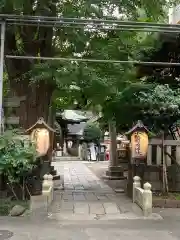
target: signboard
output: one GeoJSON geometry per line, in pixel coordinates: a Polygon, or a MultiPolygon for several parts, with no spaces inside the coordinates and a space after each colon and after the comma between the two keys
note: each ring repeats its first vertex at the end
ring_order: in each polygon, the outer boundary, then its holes
{"type": "Polygon", "coordinates": [[[131,146],[132,158],[145,158],[147,154],[148,146],[148,135],[144,132],[134,132],[131,137],[131,146]]]}

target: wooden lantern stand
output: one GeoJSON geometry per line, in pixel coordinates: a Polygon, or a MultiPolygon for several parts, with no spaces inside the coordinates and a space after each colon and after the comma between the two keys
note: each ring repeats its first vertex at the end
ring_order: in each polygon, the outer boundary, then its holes
{"type": "Polygon", "coordinates": [[[140,120],[139,120],[135,126],[126,133],[126,134],[129,138],[131,140],[131,146],[129,150],[130,155],[129,153],[128,173],[127,192],[128,196],[131,197],[132,197],[132,193],[133,179],[134,176],[138,176],[142,179],[142,183],[143,183],[144,175],[146,164],[147,149],[146,149],[148,146],[148,135],[149,131],[140,120]],[[146,137],[144,141],[146,147],[145,148],[143,153],[141,153],[141,150],[142,146],[136,147],[136,143],[132,143],[133,139],[131,138],[135,137],[136,134],[144,134],[146,137]]]}
{"type": "Polygon", "coordinates": [[[60,175],[57,175],[57,173],[55,169],[54,171],[54,166],[51,166],[53,151],[54,139],[55,133],[56,131],[52,128],[45,122],[43,118],[39,118],[39,120],[32,126],[28,129],[26,131],[27,134],[31,136],[35,130],[36,131],[38,129],[45,129],[48,131],[49,135],[49,145],[46,153],[37,158],[40,158],[38,159],[41,164],[40,176],[41,180],[45,174],[49,174],[53,175],[53,180],[57,180],[60,179],[60,175]]]}

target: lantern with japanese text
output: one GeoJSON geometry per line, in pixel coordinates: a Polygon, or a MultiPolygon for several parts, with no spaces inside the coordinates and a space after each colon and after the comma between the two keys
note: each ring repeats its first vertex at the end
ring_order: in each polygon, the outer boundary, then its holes
{"type": "Polygon", "coordinates": [[[148,130],[140,120],[139,120],[135,126],[127,133],[125,134],[130,135],[131,145],[131,158],[134,159],[145,159],[147,155],[148,147],[148,130]]]}
{"type": "Polygon", "coordinates": [[[148,135],[144,132],[140,132],[136,131],[138,132],[134,132],[131,137],[131,144],[132,158],[142,158],[146,157],[148,148],[148,135]]]}

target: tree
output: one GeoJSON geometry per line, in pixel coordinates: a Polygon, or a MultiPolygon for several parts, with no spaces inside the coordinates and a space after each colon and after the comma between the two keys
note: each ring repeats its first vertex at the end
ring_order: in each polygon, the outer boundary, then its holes
{"type": "Polygon", "coordinates": [[[151,131],[156,133],[162,130],[167,132],[172,125],[179,119],[180,115],[180,106],[179,89],[175,90],[170,88],[169,85],[160,85],[144,84],[146,85],[141,87],[139,86],[135,87],[131,86],[129,90],[125,92],[123,98],[117,99],[117,102],[111,103],[111,109],[114,111],[118,125],[123,131],[123,125],[126,131],[134,125],[140,118],[144,123],[151,131]]]}
{"type": "Polygon", "coordinates": [[[97,124],[91,123],[92,124],[87,124],[83,132],[83,137],[85,141],[89,142],[93,142],[98,144],[100,142],[101,136],[102,135],[101,130],[97,124]]]}
{"type": "MultiPolygon", "coordinates": [[[[110,31],[106,33],[108,31],[88,31],[84,28],[78,30],[66,28],[61,29],[30,26],[9,26],[6,33],[5,54],[18,55],[45,56],[49,57],[58,56],[64,57],[77,56],[78,53],[85,56],[98,57],[102,57],[102,51],[105,51],[103,55],[108,59],[116,52],[114,47],[118,47],[118,43],[121,39],[121,34],[117,35],[116,31],[110,31]],[[109,52],[103,43],[105,43],[108,38],[111,46],[109,52]],[[94,50],[99,44],[98,51],[94,50]],[[112,55],[110,51],[114,49],[112,55]]],[[[69,63],[59,63],[45,62],[34,60],[24,60],[6,59],[6,67],[10,84],[10,93],[20,96],[26,96],[26,100],[20,104],[20,125],[25,128],[33,124],[40,117],[44,117],[47,121],[52,97],[54,91],[57,87],[61,87],[62,76],[70,81],[74,81],[66,74],[65,70],[72,68],[69,63]],[[41,73],[37,78],[38,74],[34,74],[38,68],[41,73]]],[[[122,19],[137,20],[140,16],[140,8],[145,12],[148,20],[157,20],[162,16],[164,7],[167,4],[165,0],[149,2],[148,0],[134,1],[120,1],[115,3],[110,0],[99,1],[95,4],[92,4],[91,1],[79,0],[75,2],[71,0],[60,1],[58,0],[31,0],[13,0],[1,1],[0,12],[4,14],[16,14],[50,16],[56,16],[94,18],[106,18],[110,17],[114,19],[120,18],[122,19]],[[123,15],[112,16],[115,11],[120,13],[123,12],[123,15]]],[[[123,56],[122,51],[125,44],[126,40],[131,39],[128,35],[121,46],[121,54],[117,52],[115,56],[119,59],[123,56]]],[[[89,88],[85,90],[89,99],[89,88]]],[[[112,68],[110,64],[106,73],[112,68]]],[[[127,55],[125,49],[124,54],[127,59],[127,55]]],[[[100,67],[101,72],[102,77],[102,67],[100,67]]]]}
{"type": "MultiPolygon", "coordinates": [[[[177,66],[157,66],[137,66],[137,77],[142,79],[147,84],[151,84],[152,88],[144,93],[140,92],[140,103],[146,105],[144,113],[144,116],[147,122],[156,129],[168,131],[169,127],[176,123],[180,116],[179,115],[180,108],[179,93],[180,90],[179,85],[180,68],[177,66]]],[[[140,52],[140,59],[144,61],[167,62],[179,62],[179,34],[160,34],[156,36],[153,41],[152,47],[148,51],[144,50],[140,52]]]]}

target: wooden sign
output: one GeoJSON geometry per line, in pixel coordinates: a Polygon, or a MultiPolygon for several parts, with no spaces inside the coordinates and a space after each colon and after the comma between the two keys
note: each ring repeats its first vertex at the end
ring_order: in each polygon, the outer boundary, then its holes
{"type": "Polygon", "coordinates": [[[143,132],[134,132],[131,137],[131,146],[132,158],[145,158],[147,154],[148,146],[148,137],[147,133],[143,132]]]}

